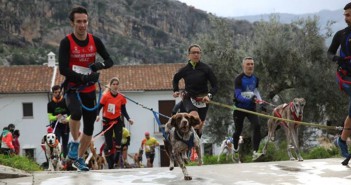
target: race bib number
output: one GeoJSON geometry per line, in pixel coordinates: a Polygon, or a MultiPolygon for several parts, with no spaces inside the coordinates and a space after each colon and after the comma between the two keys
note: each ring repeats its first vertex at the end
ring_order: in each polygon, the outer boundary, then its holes
{"type": "Polygon", "coordinates": [[[254,96],[254,92],[250,92],[248,91],[246,92],[242,92],[241,94],[244,98],[249,99],[250,99],[254,96]]]}
{"type": "Polygon", "coordinates": [[[206,107],[206,103],[198,101],[194,100],[196,99],[190,98],[193,105],[198,108],[205,108],[206,107]]]}
{"type": "Polygon", "coordinates": [[[108,112],[114,114],[115,114],[115,105],[113,104],[108,104],[107,111],[108,112]]]}
{"type": "Polygon", "coordinates": [[[74,65],[72,66],[72,70],[76,72],[77,73],[87,75],[91,73],[91,69],[90,68],[74,65]]]}

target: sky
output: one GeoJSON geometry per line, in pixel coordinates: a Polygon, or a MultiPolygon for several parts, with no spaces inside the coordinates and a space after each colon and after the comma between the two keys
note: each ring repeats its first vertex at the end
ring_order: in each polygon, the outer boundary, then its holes
{"type": "Polygon", "coordinates": [[[221,17],[233,17],[264,14],[277,13],[306,14],[304,13],[315,13],[321,10],[332,10],[343,9],[346,4],[350,2],[346,0],[178,0],[185,3],[189,6],[194,6],[195,8],[203,10],[221,17]]]}

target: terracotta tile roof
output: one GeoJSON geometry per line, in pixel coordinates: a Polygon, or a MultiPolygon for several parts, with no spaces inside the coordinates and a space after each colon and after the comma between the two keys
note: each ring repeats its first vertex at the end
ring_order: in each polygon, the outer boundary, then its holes
{"type": "MultiPolygon", "coordinates": [[[[178,63],[174,64],[156,64],[138,65],[118,66],[114,66],[101,72],[100,78],[101,84],[106,85],[112,77],[118,77],[120,80],[120,85],[119,87],[121,91],[141,91],[172,90],[172,81],[173,75],[186,63],[178,63]]],[[[53,67],[41,66],[0,66],[0,93],[12,93],[35,92],[46,92],[50,91],[51,81],[53,71],[53,67]]],[[[55,84],[61,84],[65,80],[63,76],[59,74],[59,70],[57,69],[55,84]]],[[[180,87],[184,87],[184,83],[180,82],[180,87]]]]}
{"type": "Polygon", "coordinates": [[[53,72],[53,68],[45,66],[32,66],[25,65],[27,66],[0,66],[0,93],[6,94],[7,93],[24,93],[43,92],[47,92],[50,88],[52,77],[53,72]]]}

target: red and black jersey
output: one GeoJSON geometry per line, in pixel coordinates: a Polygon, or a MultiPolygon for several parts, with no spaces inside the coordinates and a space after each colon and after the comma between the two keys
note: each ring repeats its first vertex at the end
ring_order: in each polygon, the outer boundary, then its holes
{"type": "MultiPolygon", "coordinates": [[[[88,44],[85,46],[80,46],[76,43],[72,37],[72,34],[68,34],[67,37],[70,43],[70,49],[69,68],[72,70],[78,72],[73,68],[78,67],[82,67],[88,69],[89,69],[89,65],[90,65],[95,62],[96,58],[96,48],[94,40],[92,34],[88,34],[88,44]]],[[[91,85],[85,88],[80,92],[85,93],[95,91],[96,89],[95,85],[91,85]]],[[[73,87],[77,85],[76,83],[70,82],[69,85],[73,87]]]]}

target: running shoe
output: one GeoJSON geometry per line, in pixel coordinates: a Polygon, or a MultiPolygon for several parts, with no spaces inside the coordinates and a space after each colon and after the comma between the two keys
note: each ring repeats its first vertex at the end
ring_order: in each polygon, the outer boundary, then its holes
{"type": "Polygon", "coordinates": [[[77,142],[71,142],[68,144],[69,150],[68,155],[67,155],[69,159],[73,160],[77,160],[78,158],[78,153],[79,143],[77,142]]]}
{"type": "Polygon", "coordinates": [[[78,159],[74,161],[73,166],[79,170],[77,171],[89,171],[89,169],[86,164],[83,158],[78,158],[78,159]]]}

